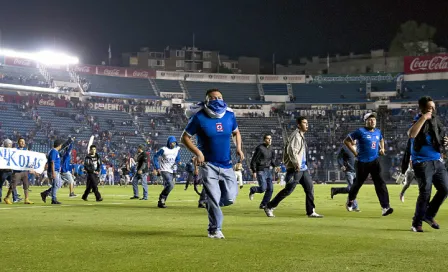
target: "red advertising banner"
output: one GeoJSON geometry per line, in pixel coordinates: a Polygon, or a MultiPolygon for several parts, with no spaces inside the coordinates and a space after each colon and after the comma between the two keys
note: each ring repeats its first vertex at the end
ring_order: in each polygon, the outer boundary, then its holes
{"type": "Polygon", "coordinates": [[[156,73],[155,70],[141,70],[131,69],[127,68],[127,77],[140,78],[154,78],[156,77],[156,73]]]}
{"type": "Polygon", "coordinates": [[[96,74],[96,66],[86,65],[77,65],[73,67],[73,70],[77,73],[95,74],[96,74]]]}
{"type": "Polygon", "coordinates": [[[448,72],[448,54],[443,55],[423,56],[412,57],[414,56],[406,56],[404,59],[404,72],[407,74],[425,73],[444,72],[448,72]]]}
{"type": "Polygon", "coordinates": [[[97,71],[98,75],[114,76],[119,77],[125,77],[126,71],[126,69],[125,68],[117,67],[113,67],[99,66],[97,67],[98,73],[97,71]]]}
{"type": "Polygon", "coordinates": [[[6,65],[19,66],[25,67],[36,68],[36,62],[35,62],[32,60],[20,58],[12,57],[5,56],[5,63],[6,65]]]}

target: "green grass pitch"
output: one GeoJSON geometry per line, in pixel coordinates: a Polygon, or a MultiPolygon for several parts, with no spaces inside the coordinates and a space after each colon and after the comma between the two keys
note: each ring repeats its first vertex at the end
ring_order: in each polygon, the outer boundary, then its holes
{"type": "MultiPolygon", "coordinates": [[[[337,195],[334,200],[330,199],[330,185],[315,185],[316,211],[324,215],[323,219],[306,218],[305,214],[303,189],[300,187],[275,210],[276,218],[267,218],[262,210],[257,209],[262,195],[256,195],[252,203],[248,198],[249,185],[242,189],[234,205],[223,209],[225,216],[223,230],[226,240],[207,239],[207,215],[205,210],[197,208],[197,196],[191,186],[187,192],[180,185],[175,187],[167,202],[168,209],[159,209],[155,206],[162,186],[150,186],[150,201],[128,200],[132,193],[132,187],[112,187],[100,188],[104,201],[97,204],[91,194],[88,203],[79,199],[84,187],[75,188],[79,198],[68,199],[68,188],[59,190],[59,199],[64,205],[56,206],[42,203],[38,194],[43,188],[32,187],[31,199],[35,205],[14,204],[10,205],[0,204],[0,230],[1,244],[0,272],[27,271],[227,271],[441,271],[446,271],[448,264],[448,221],[446,204],[442,206],[437,218],[441,226],[441,230],[434,230],[424,223],[424,233],[414,233],[410,230],[417,192],[417,186],[411,186],[407,192],[405,204],[400,202],[398,196],[401,186],[395,185],[388,186],[394,213],[387,217],[381,217],[381,209],[372,185],[365,185],[361,190],[358,198],[362,213],[347,212],[344,206],[346,195],[337,195]]],[[[275,186],[275,194],[281,187],[275,186]]]]}

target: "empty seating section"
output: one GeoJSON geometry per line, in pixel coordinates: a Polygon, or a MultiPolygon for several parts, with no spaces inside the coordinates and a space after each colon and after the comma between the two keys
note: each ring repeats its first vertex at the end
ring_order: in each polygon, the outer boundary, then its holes
{"type": "Polygon", "coordinates": [[[21,135],[25,135],[36,129],[36,123],[26,114],[18,110],[18,104],[2,103],[0,109],[0,113],[2,117],[0,121],[1,125],[1,130],[4,138],[8,138],[14,141],[18,139],[14,139],[13,132],[16,131],[21,135]]]}
{"type": "Polygon", "coordinates": [[[156,79],[154,80],[160,92],[167,92],[182,93],[183,91],[181,88],[179,81],[175,80],[164,80],[156,79]]]}
{"type": "Polygon", "coordinates": [[[85,79],[90,83],[89,91],[101,93],[108,93],[128,95],[151,96],[155,96],[154,90],[152,88],[148,79],[127,78],[123,77],[118,77],[95,75],[83,74],[79,76],[86,78],[85,79]]]}
{"type": "Polygon", "coordinates": [[[391,92],[396,91],[397,84],[395,83],[397,82],[389,82],[385,83],[372,83],[371,86],[371,91],[374,92],[378,91],[379,92],[391,92]]]}
{"type": "Polygon", "coordinates": [[[55,81],[59,81],[70,82],[71,81],[71,77],[68,71],[53,69],[47,69],[47,71],[52,79],[57,80],[55,81]]]}
{"type": "Polygon", "coordinates": [[[292,84],[294,94],[296,103],[333,103],[337,104],[350,103],[367,102],[365,95],[365,84],[360,84],[358,83],[356,84],[292,84]]]}
{"type": "Polygon", "coordinates": [[[37,68],[33,68],[14,66],[10,66],[2,65],[0,68],[0,83],[19,85],[38,86],[42,87],[48,84],[37,68]]]}
{"type": "Polygon", "coordinates": [[[258,88],[256,84],[229,83],[220,83],[198,82],[193,82],[187,81],[185,82],[192,101],[203,101],[205,96],[206,90],[215,88],[220,90],[223,95],[225,100],[229,102],[247,102],[251,100],[259,100],[259,93],[258,88]]]}
{"type": "Polygon", "coordinates": [[[422,96],[428,95],[437,100],[448,100],[448,80],[427,80],[425,81],[410,81],[404,82],[402,89],[403,94],[405,98],[397,100],[405,100],[416,101],[422,96]]]}
{"type": "Polygon", "coordinates": [[[263,84],[263,88],[265,96],[266,95],[288,95],[288,91],[287,86],[286,84],[263,84]]]}

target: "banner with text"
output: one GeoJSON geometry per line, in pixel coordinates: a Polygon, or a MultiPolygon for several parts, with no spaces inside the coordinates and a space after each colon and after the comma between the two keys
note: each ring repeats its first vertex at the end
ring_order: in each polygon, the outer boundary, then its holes
{"type": "Polygon", "coordinates": [[[309,83],[317,84],[346,83],[365,83],[369,82],[373,83],[396,82],[398,78],[401,74],[399,73],[373,73],[369,74],[364,74],[342,75],[327,75],[309,76],[309,83]]]}
{"type": "Polygon", "coordinates": [[[370,110],[335,110],[315,109],[304,109],[296,111],[299,112],[300,116],[325,116],[331,113],[332,113],[338,116],[350,116],[363,117],[366,113],[373,112],[370,110]]]}
{"type": "Polygon", "coordinates": [[[46,162],[47,162],[47,158],[46,154],[25,150],[20,150],[13,148],[8,148],[0,147],[0,169],[5,169],[20,170],[25,171],[32,170],[40,174],[44,171],[46,162]]]}
{"type": "Polygon", "coordinates": [[[143,70],[131,69],[127,68],[126,71],[126,75],[127,77],[140,78],[155,78],[156,75],[155,70],[143,70]]]}
{"type": "Polygon", "coordinates": [[[176,72],[156,71],[156,79],[177,80],[191,81],[208,82],[212,82],[245,83],[256,83],[256,75],[229,74],[222,74],[200,73],[176,72]]]}
{"type": "Polygon", "coordinates": [[[444,72],[448,72],[448,54],[442,54],[444,55],[422,56],[413,57],[415,56],[408,56],[404,57],[404,72],[407,74],[425,73],[444,72]]]}
{"type": "Polygon", "coordinates": [[[25,67],[34,68],[38,67],[35,65],[37,65],[35,61],[27,59],[14,57],[5,56],[5,65],[20,66],[25,67]]]}
{"type": "Polygon", "coordinates": [[[89,103],[89,108],[97,110],[101,110],[118,111],[123,111],[124,108],[123,105],[119,104],[100,103],[89,103]]]}
{"type": "Polygon", "coordinates": [[[126,75],[126,69],[124,68],[118,67],[114,67],[98,66],[97,69],[97,74],[99,75],[112,76],[121,77],[125,77],[126,75]]]}
{"type": "Polygon", "coordinates": [[[304,75],[258,75],[258,79],[259,83],[266,84],[270,83],[273,84],[277,84],[296,83],[305,83],[306,81],[306,76],[304,75]]]}
{"type": "Polygon", "coordinates": [[[184,93],[168,92],[160,92],[160,97],[164,98],[175,99],[185,99],[184,93]]]}

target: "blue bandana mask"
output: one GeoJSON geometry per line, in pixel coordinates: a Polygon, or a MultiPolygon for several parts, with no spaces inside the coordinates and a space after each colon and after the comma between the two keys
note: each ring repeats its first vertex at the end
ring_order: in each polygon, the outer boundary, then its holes
{"type": "Polygon", "coordinates": [[[205,106],[205,109],[208,115],[212,118],[222,118],[224,115],[227,109],[227,104],[222,100],[211,100],[207,102],[205,106]]]}

